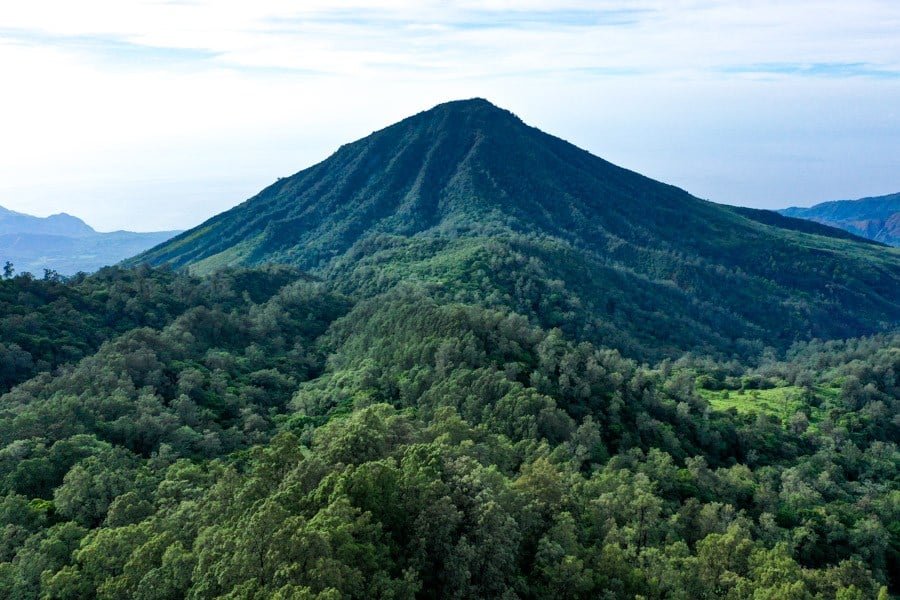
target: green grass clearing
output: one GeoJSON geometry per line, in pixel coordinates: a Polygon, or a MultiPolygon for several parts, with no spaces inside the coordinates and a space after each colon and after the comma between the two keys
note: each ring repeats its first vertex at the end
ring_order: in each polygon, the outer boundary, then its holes
{"type": "Polygon", "coordinates": [[[734,408],[737,412],[747,414],[760,412],[776,416],[785,422],[797,411],[808,412],[811,423],[818,422],[824,415],[826,405],[840,392],[833,388],[817,387],[814,391],[815,400],[811,402],[803,388],[796,386],[784,386],[768,389],[728,390],[717,390],[697,389],[698,393],[709,402],[714,409],[723,411],[734,408]]]}

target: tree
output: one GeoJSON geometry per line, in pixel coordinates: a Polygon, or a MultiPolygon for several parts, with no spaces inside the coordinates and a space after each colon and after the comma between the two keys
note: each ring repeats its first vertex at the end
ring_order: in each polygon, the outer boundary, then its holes
{"type": "Polygon", "coordinates": [[[55,490],[54,503],[60,515],[84,525],[96,527],[105,518],[110,505],[117,497],[133,489],[135,485],[135,458],[126,450],[118,448],[102,455],[89,457],[73,467],[65,476],[62,485],[55,490]]]}
{"type": "Polygon", "coordinates": [[[15,271],[13,263],[9,261],[6,261],[3,268],[3,279],[11,279],[15,271]]]}

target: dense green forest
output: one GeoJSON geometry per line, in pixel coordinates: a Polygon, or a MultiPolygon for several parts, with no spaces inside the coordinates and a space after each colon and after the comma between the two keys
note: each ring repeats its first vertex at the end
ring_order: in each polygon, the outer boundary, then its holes
{"type": "MultiPolygon", "coordinates": [[[[138,327],[162,327],[190,307],[218,305],[235,309],[246,297],[258,301],[276,292],[286,283],[297,278],[300,273],[290,268],[268,268],[251,274],[231,272],[227,275],[217,274],[202,281],[170,270],[149,271],[145,266],[134,270],[104,269],[90,277],[83,274],[65,280],[54,272],[48,270],[40,281],[27,273],[15,278],[16,285],[0,286],[0,393],[36,374],[82,358],[96,351],[102,343],[112,337],[138,327]],[[228,283],[220,281],[223,276],[229,277],[228,283]]],[[[9,268],[8,278],[14,274],[16,267],[7,261],[9,268]]]]}
{"type": "Polygon", "coordinates": [[[753,367],[694,353],[645,365],[496,304],[448,298],[445,290],[422,282],[402,283],[370,297],[353,299],[334,286],[285,268],[223,270],[207,277],[146,268],[112,269],[67,281],[19,276],[0,282],[5,314],[4,351],[29,356],[5,380],[15,387],[0,398],[0,520],[0,596],[13,599],[56,598],[876,598],[900,591],[900,418],[900,336],[886,334],[851,340],[794,344],[786,354],[763,351],[753,367]],[[65,355],[46,350],[71,346],[65,355]]]}

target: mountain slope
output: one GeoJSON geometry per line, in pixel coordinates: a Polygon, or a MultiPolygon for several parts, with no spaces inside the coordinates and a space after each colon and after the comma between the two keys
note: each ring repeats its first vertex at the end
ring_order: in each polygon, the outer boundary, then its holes
{"type": "Polygon", "coordinates": [[[657,356],[688,350],[747,354],[767,345],[785,346],[800,337],[850,337],[900,321],[900,253],[854,240],[825,227],[807,233],[795,220],[784,226],[691,196],[686,192],[616,166],[525,124],[512,114],[479,99],[440,105],[343,147],[325,161],[274,184],[250,200],[141,255],[130,262],[168,263],[202,272],[221,266],[285,262],[313,271],[349,294],[374,295],[411,278],[442,290],[450,298],[509,306],[546,326],[567,327],[574,335],[619,347],[632,355],[657,356]]]}
{"type": "Polygon", "coordinates": [[[795,207],[779,210],[782,215],[807,219],[833,227],[837,227],[863,237],[894,246],[900,246],[900,193],[890,195],[852,200],[831,201],[818,204],[808,208],[795,207]]]}
{"type": "Polygon", "coordinates": [[[143,233],[123,231],[104,233],[97,232],[79,218],[63,213],[43,218],[11,211],[0,207],[0,260],[13,262],[17,271],[41,274],[44,269],[51,269],[63,275],[70,275],[80,272],[93,272],[107,265],[111,265],[170,239],[177,231],[143,233]]]}

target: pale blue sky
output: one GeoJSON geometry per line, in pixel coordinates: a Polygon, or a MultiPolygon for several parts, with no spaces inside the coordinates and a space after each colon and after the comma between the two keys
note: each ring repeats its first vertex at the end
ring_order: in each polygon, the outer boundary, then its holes
{"type": "Polygon", "coordinates": [[[480,96],[511,110],[528,122],[607,159],[715,201],[771,208],[900,191],[900,2],[883,0],[753,0],[447,1],[239,0],[32,0],[0,5],[0,206],[40,215],[63,211],[79,215],[100,230],[187,228],[245,199],[270,182],[321,160],[342,144],[445,100],[480,96]]]}

